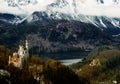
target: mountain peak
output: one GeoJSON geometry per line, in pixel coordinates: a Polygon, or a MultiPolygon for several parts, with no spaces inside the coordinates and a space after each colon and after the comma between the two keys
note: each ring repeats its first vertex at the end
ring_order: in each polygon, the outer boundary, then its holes
{"type": "MultiPolygon", "coordinates": [[[[46,0],[48,1],[40,0],[0,0],[0,12],[11,14],[16,14],[17,17],[16,17],[12,19],[8,19],[10,20],[9,22],[14,24],[14,23],[16,24],[24,22],[32,22],[40,20],[57,20],[61,19],[68,20],[74,20],[87,23],[90,23],[98,27],[103,30],[104,29],[110,28],[111,30],[114,26],[116,28],[120,28],[120,21],[119,16],[120,18],[120,12],[118,12],[120,9],[120,3],[119,5],[120,0],[46,0]]],[[[8,22],[8,20],[6,20],[6,16],[5,18],[0,19],[5,22],[8,22]]]]}

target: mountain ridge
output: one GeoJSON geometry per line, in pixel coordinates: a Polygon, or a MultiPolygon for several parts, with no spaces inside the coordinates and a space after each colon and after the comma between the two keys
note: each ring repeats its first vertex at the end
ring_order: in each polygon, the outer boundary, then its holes
{"type": "MultiPolygon", "coordinates": [[[[9,11],[5,13],[0,13],[0,27],[1,36],[0,38],[1,42],[0,43],[3,44],[10,46],[14,46],[18,44],[18,41],[23,40],[27,37],[31,38],[30,40],[30,42],[34,41],[32,40],[31,39],[35,39],[35,43],[31,43],[32,47],[36,47],[40,46],[41,47],[41,51],[52,52],[77,50],[91,50],[97,46],[104,45],[108,45],[117,44],[119,39],[118,40],[120,33],[120,19],[118,16],[114,17],[110,17],[103,14],[104,15],[92,15],[82,14],[82,9],[87,8],[85,7],[90,8],[91,10],[90,4],[88,4],[89,1],[90,0],[87,0],[88,2],[82,2],[87,4],[89,5],[85,6],[85,4],[81,4],[81,0],[75,1],[77,0],[62,0],[58,1],[58,0],[53,1],[49,0],[46,4],[44,4],[45,9],[42,9],[43,6],[38,6],[39,4],[40,3],[33,4],[29,3],[26,5],[20,5],[16,7],[8,7],[15,10],[12,10],[16,13],[12,14],[14,13],[8,13],[9,11]],[[20,8],[17,14],[16,8],[20,8]],[[28,7],[30,9],[29,11],[25,11],[28,7]],[[38,7],[35,11],[34,7],[38,7]],[[33,9],[30,8],[33,7],[33,9]]],[[[103,6],[103,2],[100,3],[102,4],[97,4],[97,9],[98,7],[100,11],[102,6],[107,8],[110,7],[111,9],[111,4],[103,6]]],[[[92,2],[96,0],[92,0],[91,2],[95,8],[96,4],[93,3],[92,2]]],[[[119,7],[119,2],[116,6],[116,4],[113,6],[119,7]]],[[[88,10],[90,9],[86,10],[84,11],[90,11],[88,10]]],[[[114,10],[113,13],[115,13],[114,10]]],[[[45,1],[41,2],[42,3],[45,1]]],[[[2,8],[0,11],[1,12],[2,8]]]]}
{"type": "MultiPolygon", "coordinates": [[[[113,17],[113,16],[111,17],[104,15],[105,12],[105,15],[107,11],[108,11],[109,15],[120,14],[119,13],[118,11],[117,13],[113,11],[111,14],[109,12],[110,12],[109,9],[115,9],[117,9],[114,11],[117,11],[119,8],[119,0],[111,0],[107,1],[103,0],[91,0],[93,1],[87,0],[86,1],[80,0],[76,1],[76,0],[57,0],[50,0],[46,2],[47,3],[43,5],[45,6],[37,6],[43,3],[45,1],[29,0],[22,1],[16,0],[15,1],[9,0],[11,1],[7,0],[3,2],[5,3],[12,4],[14,3],[19,5],[15,6],[12,6],[12,8],[10,4],[10,7],[8,7],[12,9],[13,8],[18,9],[19,12],[23,12],[23,14],[20,13],[19,15],[10,13],[3,13],[0,15],[4,15],[8,14],[8,15],[7,19],[6,16],[2,16],[0,17],[0,21],[8,23],[14,25],[23,24],[21,23],[26,23],[26,24],[30,22],[46,20],[63,20],[61,19],[68,20],[72,20],[79,21],[85,23],[89,23],[96,26],[97,27],[104,31],[108,31],[111,35],[116,36],[120,34],[120,20],[119,16],[113,17]],[[91,11],[91,12],[89,13],[96,12],[101,14],[96,15],[86,14],[83,13],[82,15],[83,8],[84,10],[84,12],[91,11]],[[9,19],[9,14],[14,16],[13,18],[9,19]],[[95,10],[91,10],[91,8],[95,9],[93,8],[97,7],[97,11],[95,10]],[[20,5],[20,3],[26,3],[26,5],[20,5]],[[111,32],[111,30],[115,30],[117,32],[111,32]],[[25,10],[29,10],[25,8],[29,8],[29,9],[31,12],[25,10]],[[103,12],[103,7],[105,7],[104,11],[103,12]],[[114,5],[115,6],[111,8],[112,5],[114,5]],[[38,7],[39,8],[35,9],[34,8],[38,7]],[[103,13],[103,14],[102,16],[101,13],[103,13]],[[32,8],[30,7],[33,7],[33,10],[32,8]],[[90,2],[89,4],[87,3],[90,2]],[[87,11],[86,9],[87,7],[87,11]],[[26,14],[27,12],[27,16],[26,14]],[[85,6],[86,5],[88,6],[85,6]]],[[[0,11],[2,11],[1,9],[0,11]]],[[[1,1],[2,3],[2,0],[1,1]]],[[[17,14],[17,11],[16,12],[17,14]]]]}

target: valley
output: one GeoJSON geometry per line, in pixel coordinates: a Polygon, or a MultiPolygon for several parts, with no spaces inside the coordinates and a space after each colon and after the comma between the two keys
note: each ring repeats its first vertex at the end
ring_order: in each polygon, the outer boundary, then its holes
{"type": "Polygon", "coordinates": [[[7,84],[119,84],[120,82],[120,33],[120,0],[46,0],[48,1],[40,0],[0,0],[0,82],[4,82],[7,84]]]}

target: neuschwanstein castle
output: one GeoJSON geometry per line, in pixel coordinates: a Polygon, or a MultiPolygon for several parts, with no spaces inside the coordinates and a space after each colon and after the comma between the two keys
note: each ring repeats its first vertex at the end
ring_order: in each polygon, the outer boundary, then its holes
{"type": "Polygon", "coordinates": [[[28,40],[26,40],[25,46],[21,45],[19,45],[19,47],[18,52],[14,52],[13,55],[14,56],[9,56],[9,60],[8,63],[11,64],[11,63],[16,67],[22,68],[24,60],[25,60],[25,58],[29,56],[29,51],[28,40]]]}

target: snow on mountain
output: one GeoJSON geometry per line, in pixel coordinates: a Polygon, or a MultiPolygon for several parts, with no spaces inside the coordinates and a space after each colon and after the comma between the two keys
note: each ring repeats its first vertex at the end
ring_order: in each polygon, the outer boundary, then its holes
{"type": "Polygon", "coordinates": [[[120,5],[119,3],[120,1],[106,0],[59,0],[59,3],[61,4],[58,4],[58,1],[58,0],[56,0],[56,2],[52,3],[56,5],[57,6],[55,6],[53,7],[54,11],[58,11],[64,13],[70,13],[78,15],[80,14],[87,15],[91,15],[95,16],[93,15],[97,16],[95,15],[100,16],[104,16],[115,17],[119,17],[120,15],[119,8],[120,10],[120,5]],[[64,4],[67,3],[67,5],[63,5],[62,7],[60,7],[62,3],[63,4],[64,4]],[[103,3],[101,2],[100,4],[100,1],[103,1],[103,3]],[[57,4],[58,5],[59,5],[58,7],[57,4]],[[119,4],[116,4],[117,3],[119,4]]]}
{"type": "MultiPolygon", "coordinates": [[[[87,23],[91,23],[92,24],[103,30],[103,29],[112,28],[120,28],[120,0],[46,0],[48,1],[42,0],[0,0],[0,12],[4,14],[4,13],[13,14],[17,16],[17,18],[10,19],[9,22],[10,23],[16,24],[20,23],[24,21],[30,22],[32,21],[54,19],[60,19],[75,20],[87,23]],[[19,19],[18,17],[19,15],[19,19]]],[[[7,20],[3,18],[0,17],[0,20],[7,22],[7,20]]]]}
{"type": "Polygon", "coordinates": [[[40,0],[0,0],[0,12],[3,13],[9,13],[19,15],[28,15],[36,11],[40,11],[45,9],[46,5],[47,5],[53,2],[55,0],[46,0],[48,1],[40,0]]]}
{"type": "Polygon", "coordinates": [[[119,17],[120,15],[119,8],[120,10],[120,0],[46,0],[48,1],[42,0],[0,0],[0,12],[5,13],[10,13],[19,15],[20,14],[30,14],[36,11],[42,11],[49,7],[49,5],[53,6],[53,11],[58,11],[64,13],[72,13],[76,14],[93,15],[106,16],[119,17]]]}
{"type": "MultiPolygon", "coordinates": [[[[0,24],[7,23],[15,25],[20,23],[22,24],[17,26],[23,26],[18,29],[24,30],[25,26],[28,29],[30,24],[25,24],[30,22],[32,26],[34,24],[36,28],[35,29],[35,33],[41,33],[38,38],[41,38],[40,41],[42,40],[45,44],[46,49],[48,48],[49,50],[49,45],[53,45],[47,41],[45,41],[41,37],[49,39],[50,41],[67,42],[71,44],[72,42],[76,43],[81,42],[79,43],[83,43],[80,41],[88,38],[88,43],[89,41],[89,39],[96,39],[89,42],[96,42],[96,40],[99,44],[99,39],[101,43],[105,39],[103,38],[108,39],[106,35],[104,36],[104,34],[100,31],[103,30],[105,34],[106,33],[110,35],[113,35],[113,37],[119,36],[120,32],[120,6],[120,0],[45,0],[0,0],[0,24]],[[61,25],[61,27],[59,27],[59,19],[71,20],[64,24],[64,21],[61,25]],[[64,28],[66,29],[67,32],[64,32],[64,28]],[[46,29],[43,30],[41,29],[42,27],[46,29]],[[100,28],[102,30],[100,30],[96,28],[100,28]],[[61,29],[59,28],[63,28],[63,30],[61,29]],[[84,34],[83,36],[80,34],[84,34]],[[86,24],[89,23],[91,24],[86,24]],[[47,44],[48,42],[48,45],[46,45],[47,44]]],[[[26,32],[30,32],[26,29],[26,32]]],[[[89,47],[86,44],[87,48],[89,47]]],[[[32,31],[31,27],[30,30],[31,31],[32,31]]],[[[17,34],[13,34],[13,36],[15,35],[17,34]]],[[[57,46],[57,45],[59,44],[54,45],[57,46]]],[[[63,46],[62,50],[64,48],[63,46]]],[[[61,49],[61,44],[60,47],[61,49]]]]}

